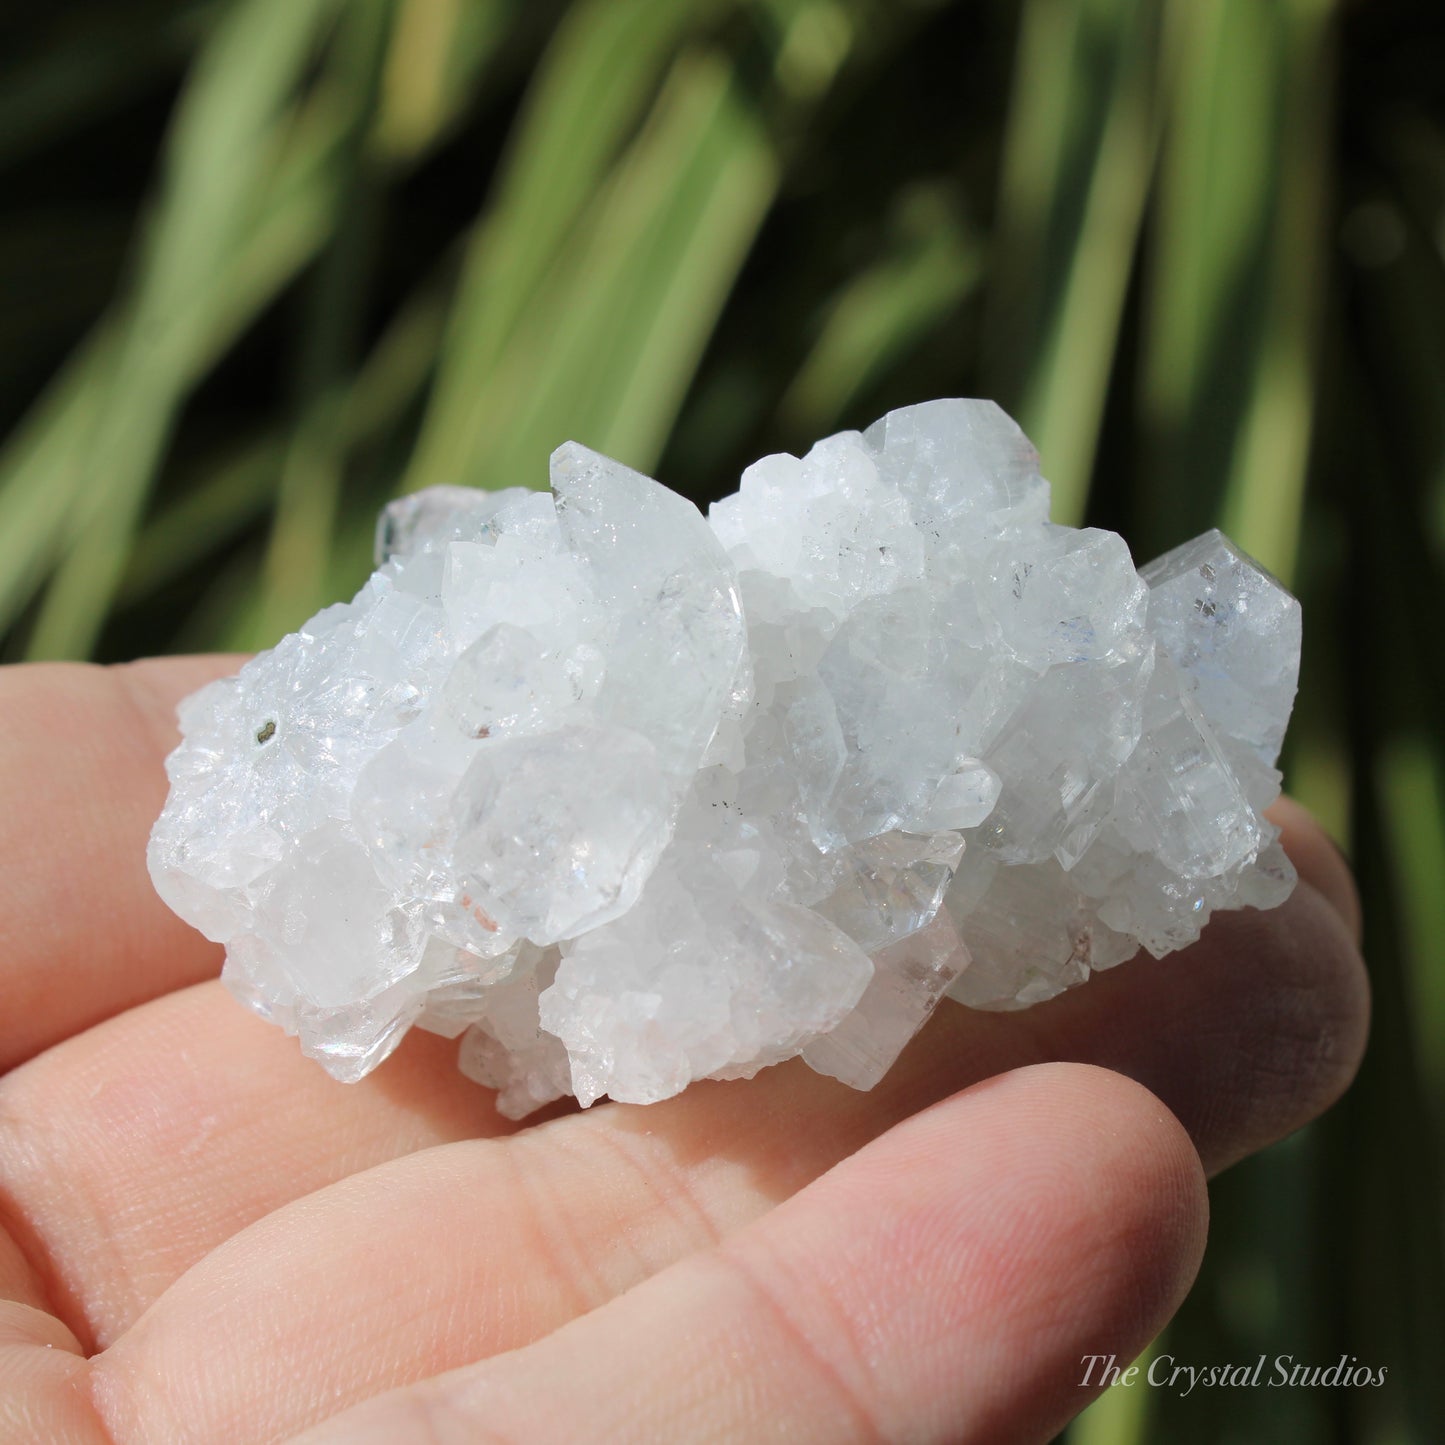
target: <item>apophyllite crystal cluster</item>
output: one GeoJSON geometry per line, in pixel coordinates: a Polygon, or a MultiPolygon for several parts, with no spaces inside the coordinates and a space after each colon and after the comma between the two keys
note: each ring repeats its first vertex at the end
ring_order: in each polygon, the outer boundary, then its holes
{"type": "Polygon", "coordinates": [[[439,488],[394,502],[380,520],[376,571],[360,592],[183,704],[169,800],[150,841],[150,870],[165,901],[228,951],[224,978],[340,1079],[363,1077],[415,1026],[460,1039],[460,1065],[516,1117],[560,1096],[655,1102],[698,1078],[737,1078],[794,1056],[859,1088],[872,1086],[945,994],[973,1007],[1014,1008],[1043,1000],[1144,948],[1158,956],[1192,942],[1215,908],[1279,904],[1295,878],[1262,811],[1279,792],[1275,763],[1296,687],[1301,615],[1292,596],[1215,531],[1137,571],[1117,534],[1053,525],[1036,454],[1015,423],[988,401],[942,400],[892,412],[873,427],[759,461],[708,515],[646,476],[570,442],[552,456],[550,493],[439,488]]]}

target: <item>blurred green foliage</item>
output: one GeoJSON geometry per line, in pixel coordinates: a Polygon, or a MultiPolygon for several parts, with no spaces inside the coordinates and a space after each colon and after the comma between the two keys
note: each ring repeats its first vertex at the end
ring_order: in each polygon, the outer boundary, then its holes
{"type": "Polygon", "coordinates": [[[1074,1441],[1432,1441],[1445,1423],[1445,1289],[1439,1144],[1445,1107],[1445,645],[1445,13],[1407,0],[118,0],[74,0],[0,14],[0,634],[7,659],[264,645],[365,576],[375,507],[390,493],[440,481],[544,485],[548,451],[571,436],[657,474],[701,502],[731,488],[744,462],[927,396],[989,394],[1017,414],[1042,451],[1061,519],[1116,527],[1145,558],[1216,521],[1302,593],[1308,642],[1287,778],[1353,853],[1365,897],[1378,1015],[1362,1080],[1331,1117],[1217,1182],[1212,1248],[1196,1290],[1162,1346],[1197,1364],[1284,1353],[1323,1364],[1349,1353],[1390,1373],[1382,1390],[1110,1391],[1070,1432],[1074,1441]]]}

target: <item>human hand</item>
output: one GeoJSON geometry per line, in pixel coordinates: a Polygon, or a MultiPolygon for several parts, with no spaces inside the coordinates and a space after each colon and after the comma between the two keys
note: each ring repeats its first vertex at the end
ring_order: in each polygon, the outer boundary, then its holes
{"type": "Polygon", "coordinates": [[[983,1015],[945,1004],[878,1089],[860,1095],[793,1062],[741,1083],[705,1083],[649,1108],[607,1104],[516,1126],[454,1068],[454,1044],[415,1032],[383,1068],[359,1085],[338,1085],[216,982],[220,955],[160,904],[144,871],[145,836],[161,804],[176,700],[235,662],[203,657],[104,669],[62,665],[0,669],[0,1122],[0,1443],[250,1445],[304,1435],[310,1445],[508,1440],[1046,1440],[1093,1395],[1078,1384],[1083,1355],[1138,1353],[1183,1299],[1204,1247],[1206,1171],[1215,1171],[1298,1127],[1338,1097],[1358,1066],[1368,1011],[1354,890],[1343,862],[1306,813],[1286,801],[1274,813],[1302,882],[1283,908],[1219,915],[1196,946],[1165,961],[1135,960],[1024,1014],[983,1015]]]}

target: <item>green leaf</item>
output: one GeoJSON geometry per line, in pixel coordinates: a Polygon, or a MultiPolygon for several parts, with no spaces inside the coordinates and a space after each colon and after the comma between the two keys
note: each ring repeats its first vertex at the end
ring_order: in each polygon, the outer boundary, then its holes
{"type": "MultiPolygon", "coordinates": [[[[238,253],[257,212],[279,127],[289,112],[290,94],[330,8],[329,0],[246,0],[232,10],[203,53],[173,128],[161,194],[132,292],[112,322],[114,340],[107,367],[88,371],[84,405],[93,409],[93,425],[73,442],[58,486],[79,504],[83,524],[48,591],[29,647],[32,657],[84,656],[99,632],[123,572],[128,548],[182,397],[193,378],[198,338],[236,307],[236,298],[224,296],[217,316],[215,276],[238,253]]],[[[26,479],[19,490],[51,483],[44,473],[26,479]]]]}
{"type": "Polygon", "coordinates": [[[698,354],[775,190],[776,168],[768,141],[721,61],[713,55],[684,56],[676,65],[653,114],[586,218],[577,238],[549,277],[545,296],[520,324],[502,354],[495,380],[478,398],[476,408],[494,442],[473,478],[485,485],[545,484],[547,458],[560,438],[573,437],[639,467],[651,466],[672,422],[698,354]]]}
{"type": "Polygon", "coordinates": [[[1287,583],[1294,575],[1314,419],[1316,358],[1323,301],[1323,240],[1327,203],[1324,162],[1330,137],[1329,43],[1334,0],[1290,0],[1277,8],[1277,47],[1280,102],[1273,214],[1270,229],[1268,275],[1259,340],[1252,358],[1252,384],[1241,420],[1221,512],[1222,528],[1287,583]]]}
{"type": "Polygon", "coordinates": [[[534,80],[491,203],[475,227],[428,415],[402,491],[439,483],[476,482],[477,468],[492,444],[479,396],[498,380],[499,357],[520,319],[539,303],[539,286],[608,174],[608,167],[652,99],[653,90],[682,36],[718,8],[716,0],[693,6],[658,5],[651,0],[583,0],[570,8],[534,80]]]}
{"type": "Polygon", "coordinates": [[[344,468],[344,411],[346,383],[359,340],[379,178],[367,148],[379,109],[383,69],[393,17],[392,0],[353,0],[345,12],[336,46],[333,85],[348,107],[336,160],[341,178],[332,238],[313,277],[298,365],[296,422],[283,464],[260,595],[254,616],[254,644],[269,645],[325,604],[329,557],[344,468]]]}
{"type": "Polygon", "coordinates": [[[980,239],[954,215],[944,187],[928,187],[906,193],[900,204],[899,234],[889,252],[852,278],[833,300],[819,336],[778,407],[783,427],[792,435],[816,438],[836,426],[854,400],[900,365],[924,338],[936,330],[977,286],[983,277],[983,249],[980,239]]]}
{"type": "Polygon", "coordinates": [[[401,0],[386,62],[381,101],[374,138],[381,153],[392,161],[412,160],[430,148],[475,96],[484,66],[523,17],[519,0],[401,0]]]}
{"type": "Polygon", "coordinates": [[[238,532],[266,516],[274,501],[280,469],[284,460],[284,447],[280,437],[268,436],[222,463],[211,462],[197,479],[182,488],[174,501],[156,513],[134,542],[117,595],[118,605],[141,601],[155,593],[233,539],[238,532]]]}
{"type": "Polygon", "coordinates": [[[1076,524],[1083,515],[1158,139],[1158,4],[1153,0],[1033,0],[1025,8],[1004,159],[1000,219],[994,242],[993,351],[995,385],[1041,453],[1045,473],[1053,481],[1055,519],[1076,524]]]}

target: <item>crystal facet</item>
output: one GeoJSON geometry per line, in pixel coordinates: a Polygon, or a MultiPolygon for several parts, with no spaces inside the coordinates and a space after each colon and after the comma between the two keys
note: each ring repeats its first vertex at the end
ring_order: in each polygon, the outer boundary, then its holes
{"type": "Polygon", "coordinates": [[[1146,949],[1159,956],[1194,940],[1214,909],[1281,903],[1294,875],[1263,812],[1280,788],[1275,763],[1294,695],[1300,644],[1299,604],[1217,531],[1181,546],[1138,573],[1121,537],[1052,525],[1036,454],[1016,425],[991,402],[943,400],[894,411],[870,428],[757,462],[707,517],[653,480],[571,442],[553,454],[550,493],[436,488],[390,504],[377,526],[377,569],[362,591],[181,706],[182,743],[167,762],[172,794],[150,840],[150,870],[165,901],[228,950],[224,979],[340,1079],[361,1078],[415,1025],[460,1041],[460,1066],[516,1118],[561,1096],[659,1101],[700,1077],[739,1078],[793,1056],[860,1089],[876,1084],[945,993],[976,1008],[1023,1008],[1146,949]]]}

